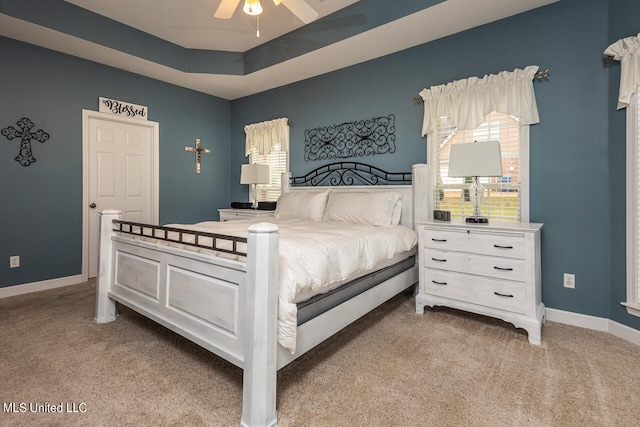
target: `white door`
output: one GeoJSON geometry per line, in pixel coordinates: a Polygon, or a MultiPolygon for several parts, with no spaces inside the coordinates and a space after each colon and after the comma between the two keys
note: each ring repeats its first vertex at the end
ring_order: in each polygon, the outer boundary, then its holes
{"type": "Polygon", "coordinates": [[[157,123],[117,117],[89,111],[85,124],[85,146],[87,154],[85,164],[87,180],[84,185],[88,187],[85,220],[88,224],[87,259],[87,278],[96,277],[98,262],[98,249],[99,211],[107,209],[116,209],[122,211],[122,219],[135,222],[158,223],[157,206],[157,123]]]}

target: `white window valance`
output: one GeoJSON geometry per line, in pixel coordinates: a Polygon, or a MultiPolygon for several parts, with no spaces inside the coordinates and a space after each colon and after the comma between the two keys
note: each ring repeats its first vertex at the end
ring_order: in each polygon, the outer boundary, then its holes
{"type": "Polygon", "coordinates": [[[484,122],[487,114],[495,111],[519,117],[523,126],[540,122],[539,118],[533,85],[533,79],[539,67],[535,66],[529,66],[524,69],[516,69],[512,72],[504,71],[497,74],[487,75],[481,78],[475,77],[456,81],[422,90],[419,94],[424,102],[424,115],[422,131],[422,136],[433,133],[442,116],[461,130],[469,130],[474,129],[484,122]]]}
{"type": "Polygon", "coordinates": [[[244,128],[246,136],[246,143],[245,156],[249,156],[253,152],[262,155],[267,155],[274,151],[275,146],[279,144],[282,151],[288,152],[289,148],[289,127],[287,118],[281,118],[273,120],[247,125],[244,128]]]}
{"type": "Polygon", "coordinates": [[[604,52],[607,55],[613,56],[614,59],[620,61],[621,65],[621,73],[619,93],[617,109],[625,108],[629,106],[630,99],[632,94],[640,89],[640,33],[639,35],[621,39],[609,46],[604,52]]]}

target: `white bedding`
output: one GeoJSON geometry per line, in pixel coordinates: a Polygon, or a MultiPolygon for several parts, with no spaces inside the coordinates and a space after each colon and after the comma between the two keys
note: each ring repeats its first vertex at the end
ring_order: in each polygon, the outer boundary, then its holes
{"type": "MultiPolygon", "coordinates": [[[[297,219],[285,219],[269,218],[268,222],[278,225],[280,231],[279,252],[280,257],[279,270],[279,306],[278,343],[294,353],[296,344],[297,316],[296,303],[303,301],[314,295],[326,292],[357,276],[399,253],[410,250],[416,245],[417,235],[413,230],[400,225],[392,227],[381,227],[348,223],[339,221],[308,221],[297,219]]],[[[249,224],[264,221],[264,218],[222,222],[203,222],[192,225],[182,225],[172,224],[167,226],[234,236],[246,237],[249,224]]]]}

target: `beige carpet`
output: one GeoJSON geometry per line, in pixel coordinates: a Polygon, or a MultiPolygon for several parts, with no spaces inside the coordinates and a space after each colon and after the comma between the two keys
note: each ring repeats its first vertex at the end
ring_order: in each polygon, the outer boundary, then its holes
{"type": "MultiPolygon", "coordinates": [[[[278,372],[278,426],[640,426],[640,348],[608,334],[550,322],[543,327],[542,346],[529,345],[526,333],[500,321],[446,309],[428,310],[424,316],[415,314],[413,297],[405,292],[278,372]]],[[[100,326],[93,321],[95,291],[93,282],[32,294],[0,299],[0,396],[3,404],[0,425],[49,426],[238,426],[241,414],[241,370],[124,307],[117,321],[100,326]],[[83,412],[30,412],[32,404],[46,405],[83,412]],[[8,413],[12,402],[16,411],[24,404],[26,412],[8,413]]]]}

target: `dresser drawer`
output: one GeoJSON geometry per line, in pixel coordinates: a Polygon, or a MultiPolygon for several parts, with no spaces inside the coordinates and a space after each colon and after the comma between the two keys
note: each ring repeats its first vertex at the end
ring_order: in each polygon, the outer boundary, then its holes
{"type": "Polygon", "coordinates": [[[274,211],[257,210],[249,209],[218,209],[220,220],[221,221],[240,220],[245,219],[260,218],[264,217],[265,218],[274,216],[274,211]]]}
{"type": "Polygon", "coordinates": [[[491,307],[512,312],[524,314],[526,306],[526,290],[522,283],[505,281],[486,278],[427,268],[424,272],[425,276],[424,291],[429,294],[483,306],[491,307]]]}
{"type": "Polygon", "coordinates": [[[523,233],[501,233],[465,230],[449,230],[433,228],[424,228],[424,247],[443,250],[474,253],[482,255],[524,259],[526,253],[525,248],[526,244],[523,233]]]}
{"type": "Polygon", "coordinates": [[[235,220],[246,219],[255,217],[255,216],[248,214],[236,212],[223,212],[225,213],[220,213],[220,220],[223,221],[235,220]]]}
{"type": "Polygon", "coordinates": [[[490,277],[495,278],[523,282],[526,280],[526,264],[524,260],[498,257],[490,257],[472,254],[426,249],[423,255],[424,257],[423,262],[425,267],[439,269],[456,272],[490,277]]]}

